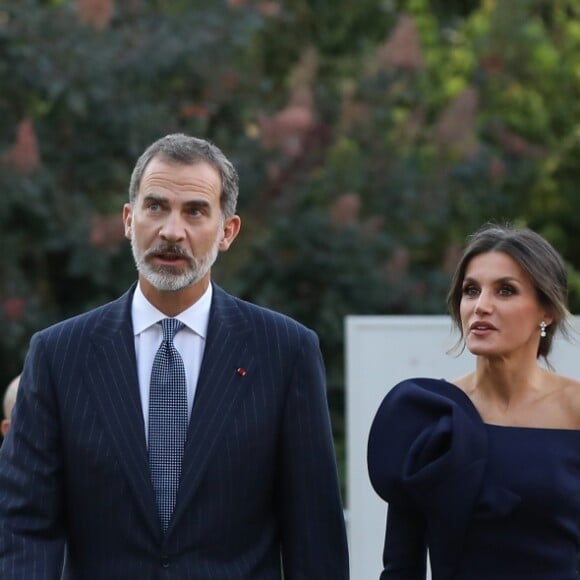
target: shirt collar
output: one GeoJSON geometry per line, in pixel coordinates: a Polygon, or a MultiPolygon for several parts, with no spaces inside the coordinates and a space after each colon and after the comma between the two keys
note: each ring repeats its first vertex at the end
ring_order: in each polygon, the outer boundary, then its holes
{"type": "MultiPolygon", "coordinates": [[[[206,339],[213,291],[211,282],[207,289],[201,297],[190,307],[174,317],[181,321],[190,329],[202,338],[206,339]]],[[[132,305],[132,316],[134,335],[137,336],[167,316],[150,303],[144,295],[138,282],[133,296],[132,305]]]]}

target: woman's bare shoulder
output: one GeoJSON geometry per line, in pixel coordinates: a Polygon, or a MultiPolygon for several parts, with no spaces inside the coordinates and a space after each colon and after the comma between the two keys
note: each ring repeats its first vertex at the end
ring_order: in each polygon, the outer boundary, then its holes
{"type": "Polygon", "coordinates": [[[580,381],[566,376],[556,375],[556,378],[559,389],[561,405],[571,417],[572,420],[575,425],[575,428],[580,429],[580,381]]]}
{"type": "Polygon", "coordinates": [[[450,381],[449,382],[465,392],[467,395],[471,391],[473,387],[474,373],[472,372],[465,375],[456,378],[450,381]]]}

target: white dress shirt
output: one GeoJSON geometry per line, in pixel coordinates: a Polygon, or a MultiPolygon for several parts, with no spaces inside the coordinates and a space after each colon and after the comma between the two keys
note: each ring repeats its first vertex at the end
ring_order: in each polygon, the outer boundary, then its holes
{"type": "MultiPolygon", "coordinates": [[[[144,296],[139,284],[137,284],[132,303],[132,319],[134,332],[137,367],[140,395],[144,420],[146,441],[148,438],[148,417],[151,373],[154,357],[161,343],[163,334],[159,323],[162,319],[167,317],[150,303],[144,296]]],[[[197,302],[175,317],[186,326],[175,335],[174,344],[181,355],[184,362],[187,384],[188,413],[191,414],[201,363],[203,356],[206,340],[212,296],[212,284],[197,302]]]]}

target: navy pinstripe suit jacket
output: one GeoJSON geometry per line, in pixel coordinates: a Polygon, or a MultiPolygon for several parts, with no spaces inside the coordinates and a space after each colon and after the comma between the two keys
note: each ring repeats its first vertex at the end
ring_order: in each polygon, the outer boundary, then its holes
{"type": "Polygon", "coordinates": [[[284,580],[338,580],[348,578],[348,556],[325,391],[324,371],[316,334],[287,317],[241,301],[215,286],[207,339],[184,455],[181,484],[173,517],[165,537],[162,533],[150,478],[138,386],[130,310],[133,289],[114,302],[41,331],[33,337],[20,384],[12,427],[0,451],[0,577],[4,580],[59,580],[66,545],[64,578],[88,580],[137,579],[280,580],[282,560],[284,580]],[[245,377],[235,371],[240,367],[246,369],[245,377]]]}

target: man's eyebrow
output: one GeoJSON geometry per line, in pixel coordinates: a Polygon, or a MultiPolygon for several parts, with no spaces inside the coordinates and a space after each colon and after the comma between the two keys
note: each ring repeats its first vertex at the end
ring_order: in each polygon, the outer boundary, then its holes
{"type": "Polygon", "coordinates": [[[191,200],[185,201],[183,205],[187,207],[202,208],[206,208],[210,207],[210,204],[208,200],[204,199],[195,199],[191,200]]]}
{"type": "MultiPolygon", "coordinates": [[[[211,205],[208,200],[202,198],[196,199],[188,200],[183,203],[183,206],[190,207],[205,208],[211,205]]],[[[162,194],[158,193],[149,193],[143,196],[143,201],[150,201],[160,203],[164,203],[168,202],[168,197],[162,194]]]]}
{"type": "Polygon", "coordinates": [[[143,201],[155,201],[159,202],[166,201],[167,197],[157,193],[149,193],[143,196],[143,201]]]}
{"type": "Polygon", "coordinates": [[[188,200],[184,202],[185,204],[204,205],[205,205],[209,206],[210,205],[209,201],[203,198],[198,198],[200,199],[194,199],[188,200]]]}

